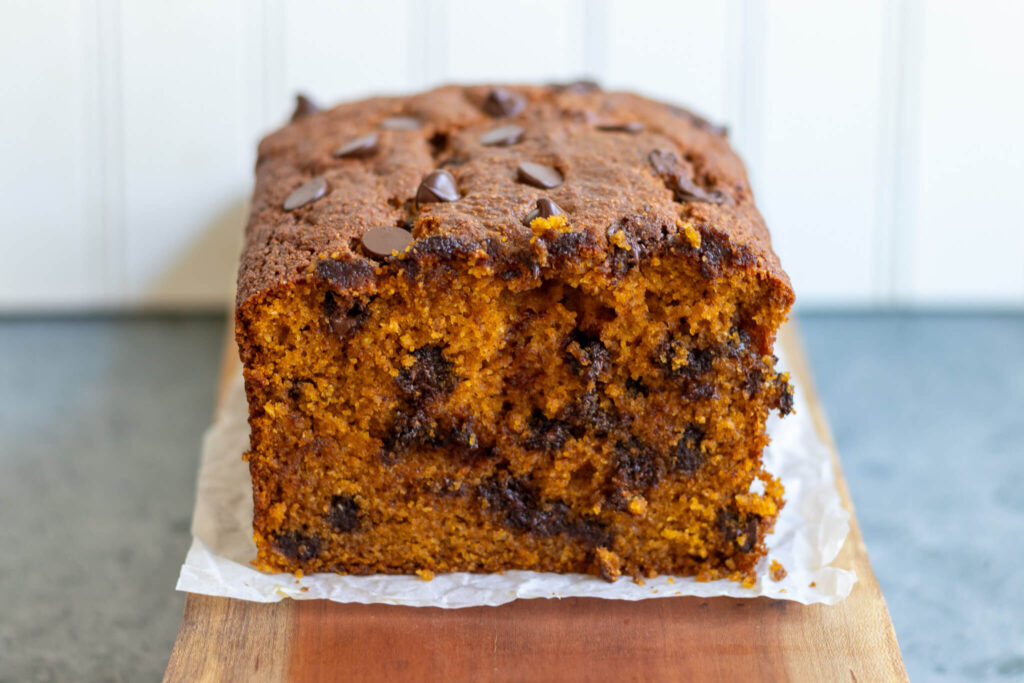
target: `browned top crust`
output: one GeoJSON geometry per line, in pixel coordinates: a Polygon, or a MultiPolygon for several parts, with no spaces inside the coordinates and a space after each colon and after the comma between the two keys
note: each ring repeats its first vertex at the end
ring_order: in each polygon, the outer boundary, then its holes
{"type": "Polygon", "coordinates": [[[790,290],[789,281],[772,249],[766,225],[755,206],[743,166],[728,144],[723,131],[685,110],[628,93],[603,91],[586,86],[449,86],[407,97],[380,97],[297,115],[291,123],[266,137],[259,146],[255,188],[238,278],[238,306],[260,292],[319,273],[338,281],[371,279],[377,263],[360,246],[360,238],[374,226],[411,227],[415,239],[404,259],[411,266],[422,257],[445,258],[472,252],[503,264],[524,264],[536,274],[538,268],[534,232],[524,220],[540,198],[550,198],[565,214],[573,239],[561,241],[553,266],[605,267],[617,249],[635,258],[682,239],[687,223],[698,230],[715,260],[729,255],[790,290]],[[428,201],[432,191],[419,188],[426,175],[439,169],[450,171],[459,198],[454,201],[428,201]],[[565,181],[549,190],[537,186],[552,177],[532,178],[517,169],[524,161],[555,169],[565,181]],[[284,206],[289,195],[312,179],[318,181],[297,194],[308,203],[287,212],[284,206]],[[481,135],[512,124],[523,129],[499,131],[481,143],[481,135]]]}

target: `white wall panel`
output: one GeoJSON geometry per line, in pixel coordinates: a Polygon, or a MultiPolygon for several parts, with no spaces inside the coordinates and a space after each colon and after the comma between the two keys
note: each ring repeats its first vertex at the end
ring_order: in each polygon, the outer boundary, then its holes
{"type": "Polygon", "coordinates": [[[604,79],[610,87],[631,89],[688,106],[718,122],[736,123],[735,104],[731,98],[732,85],[738,75],[733,68],[733,52],[737,42],[733,35],[738,29],[738,15],[732,3],[689,0],[658,4],[656,16],[635,0],[607,0],[607,19],[604,79]]]}
{"type": "Polygon", "coordinates": [[[475,0],[448,0],[442,3],[428,3],[433,7],[447,9],[443,39],[434,42],[433,49],[445,50],[445,58],[436,77],[443,81],[473,82],[546,82],[570,79],[583,75],[586,70],[584,40],[586,21],[584,3],[567,0],[509,0],[498,3],[475,0]]]}
{"type": "Polygon", "coordinates": [[[0,311],[111,307],[223,305],[234,275],[257,139],[289,116],[297,90],[325,104],[378,92],[407,91],[447,81],[557,81],[589,74],[612,88],[629,88],[687,105],[732,128],[730,139],[748,163],[754,188],[802,305],[993,304],[1024,308],[1024,64],[1024,4],[992,0],[790,0],[786,2],[669,0],[185,0],[171,4],[128,0],[8,0],[0,26],[0,237],[0,311]]]}
{"type": "Polygon", "coordinates": [[[103,272],[100,236],[92,231],[97,228],[99,207],[86,194],[87,175],[95,171],[95,158],[89,158],[85,130],[86,109],[92,105],[86,87],[95,86],[96,62],[84,60],[83,21],[96,17],[83,17],[80,3],[73,0],[41,3],[26,0],[6,4],[0,28],[0,157],[0,235],[4,241],[0,253],[0,308],[12,309],[65,307],[93,301],[102,293],[103,272]]]}
{"type": "Polygon", "coordinates": [[[284,67],[283,92],[270,90],[270,95],[278,98],[277,121],[281,121],[291,113],[294,93],[305,92],[318,102],[326,104],[368,95],[400,92],[411,87],[410,78],[409,3],[405,0],[375,0],[363,2],[340,2],[328,0],[299,0],[284,3],[283,29],[284,35],[284,67]]]}
{"type": "Polygon", "coordinates": [[[252,138],[247,134],[246,79],[260,75],[245,73],[243,0],[216,2],[189,0],[166,6],[167,11],[156,11],[150,3],[125,2],[121,7],[122,51],[125,250],[126,300],[148,304],[205,303],[222,300],[230,285],[233,269],[224,265],[237,257],[237,242],[251,180],[252,138]]]}
{"type": "Polygon", "coordinates": [[[916,190],[907,265],[910,274],[901,293],[905,299],[927,303],[985,301],[1019,306],[1024,303],[1024,59],[1021,30],[1024,25],[1024,3],[990,0],[970,2],[938,1],[923,3],[921,74],[917,150],[916,190]]]}
{"type": "Polygon", "coordinates": [[[763,115],[760,166],[755,187],[758,200],[773,235],[773,243],[802,303],[865,303],[876,298],[873,261],[878,249],[875,225],[878,218],[876,196],[879,185],[880,98],[883,18],[881,2],[869,0],[836,0],[826,3],[808,0],[773,4],[766,16],[763,65],[763,115]]]}

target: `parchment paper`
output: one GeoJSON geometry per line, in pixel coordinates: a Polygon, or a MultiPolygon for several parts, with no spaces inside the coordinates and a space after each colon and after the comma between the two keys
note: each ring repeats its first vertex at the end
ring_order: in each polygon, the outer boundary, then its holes
{"type": "Polygon", "coordinates": [[[759,564],[756,583],[750,589],[728,579],[702,583],[690,578],[661,576],[638,584],[625,577],[611,584],[593,576],[514,571],[497,574],[441,573],[428,582],[416,576],[341,576],[333,574],[315,574],[297,578],[290,574],[274,574],[258,571],[249,564],[257,553],[252,538],[252,494],[248,468],[241,458],[248,445],[247,409],[240,371],[233,380],[219,415],[204,437],[192,531],[193,540],[180,573],[177,590],[261,602],[275,602],[284,598],[456,608],[500,604],[524,598],[596,597],[609,599],[636,600],[683,595],[706,597],[727,596],[742,598],[760,596],[801,602],[835,604],[847,596],[857,579],[854,571],[828,566],[837,555],[849,531],[849,515],[841,505],[827,448],[818,438],[801,387],[795,384],[797,412],[782,420],[772,416],[768,428],[773,441],[764,454],[767,470],[779,476],[785,487],[787,501],[767,542],[770,552],[759,564]],[[788,572],[778,583],[768,578],[770,560],[778,560],[788,572]]]}

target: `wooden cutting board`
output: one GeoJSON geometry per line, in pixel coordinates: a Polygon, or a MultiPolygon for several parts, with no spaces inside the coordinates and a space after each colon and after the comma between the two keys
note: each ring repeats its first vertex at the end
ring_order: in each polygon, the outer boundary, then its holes
{"type": "MultiPolygon", "coordinates": [[[[856,518],[852,516],[850,534],[834,565],[855,570],[859,579],[848,598],[836,606],[805,605],[763,598],[752,599],[672,597],[633,602],[578,598],[521,600],[501,606],[453,610],[286,600],[273,605],[188,594],[181,627],[165,674],[165,681],[460,680],[592,681],[597,680],[738,680],[865,681],[906,680],[905,670],[883,595],[871,568],[856,518]]],[[[822,407],[816,395],[797,329],[790,323],[779,335],[789,364],[807,397],[818,432],[831,449],[841,499],[852,515],[853,509],[822,407]]],[[[238,366],[234,343],[226,343],[220,393],[238,366]]]]}

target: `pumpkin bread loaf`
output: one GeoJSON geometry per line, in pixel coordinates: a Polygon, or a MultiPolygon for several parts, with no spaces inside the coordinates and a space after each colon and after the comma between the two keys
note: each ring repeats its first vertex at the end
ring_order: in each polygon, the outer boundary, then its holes
{"type": "Polygon", "coordinates": [[[410,97],[375,98],[318,111],[307,99],[289,124],[262,140],[238,284],[236,330],[248,396],[257,566],[267,571],[369,573],[491,572],[510,569],[643,576],[661,573],[751,581],[782,502],[782,485],[761,467],[767,414],[791,410],[792,389],[774,367],[773,342],[794,298],[742,169],[722,130],[686,110],[582,82],[554,87],[445,87],[410,97]]]}

